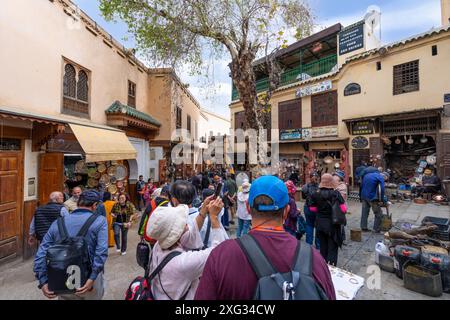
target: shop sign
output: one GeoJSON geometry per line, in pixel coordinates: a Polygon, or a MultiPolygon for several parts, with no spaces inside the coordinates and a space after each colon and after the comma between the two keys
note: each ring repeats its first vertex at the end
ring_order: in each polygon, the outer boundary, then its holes
{"type": "Polygon", "coordinates": [[[302,137],[302,129],[291,129],[287,130],[280,130],[280,140],[283,141],[290,140],[301,139],[302,137]]]}
{"type": "Polygon", "coordinates": [[[358,49],[363,48],[364,42],[364,21],[357,24],[344,29],[344,30],[339,33],[339,55],[347,54],[358,49]]]}
{"type": "Polygon", "coordinates": [[[446,93],[448,94],[444,94],[444,103],[450,103],[450,93],[446,93]]]}
{"type": "Polygon", "coordinates": [[[0,139],[0,150],[5,151],[19,151],[21,148],[21,140],[17,139],[0,139]]]}
{"type": "Polygon", "coordinates": [[[296,93],[296,97],[299,98],[306,96],[312,95],[318,93],[327,91],[332,89],[332,84],[331,80],[327,80],[313,85],[303,87],[303,88],[298,89],[296,93]]]}
{"type": "Polygon", "coordinates": [[[353,148],[356,149],[362,149],[366,148],[369,144],[369,142],[367,138],[362,136],[358,136],[358,137],[353,138],[351,143],[353,148]]]}
{"type": "Polygon", "coordinates": [[[306,140],[311,139],[312,135],[312,131],[311,128],[305,128],[303,129],[302,130],[302,136],[304,140],[306,140]]]}
{"type": "Polygon", "coordinates": [[[371,121],[357,121],[352,124],[352,135],[372,134],[373,132],[373,122],[371,121]]]}
{"type": "Polygon", "coordinates": [[[358,94],[362,93],[361,92],[361,87],[359,84],[355,83],[351,83],[347,85],[344,90],[344,96],[348,96],[358,94]]]}
{"type": "Polygon", "coordinates": [[[331,126],[333,127],[321,127],[313,128],[312,131],[312,136],[313,138],[318,137],[337,136],[338,134],[338,127],[331,126]]]}

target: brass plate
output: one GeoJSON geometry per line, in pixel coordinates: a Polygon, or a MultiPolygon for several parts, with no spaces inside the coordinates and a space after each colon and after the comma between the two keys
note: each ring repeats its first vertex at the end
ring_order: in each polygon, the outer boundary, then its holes
{"type": "Polygon", "coordinates": [[[101,165],[100,163],[97,167],[97,171],[100,173],[104,173],[107,169],[106,165],[102,163],[101,165]]]}
{"type": "Polygon", "coordinates": [[[87,183],[89,187],[93,188],[98,186],[99,183],[98,180],[94,179],[95,178],[90,178],[89,180],[88,178],[88,183],[87,183]]]}
{"type": "Polygon", "coordinates": [[[101,176],[99,180],[100,183],[107,187],[110,185],[110,176],[106,174],[105,174],[101,175],[101,176]]]}
{"type": "Polygon", "coordinates": [[[108,192],[110,192],[111,194],[115,194],[117,193],[117,189],[116,185],[112,184],[107,188],[108,192]]]}
{"type": "Polygon", "coordinates": [[[93,178],[93,176],[94,178],[97,172],[97,168],[89,168],[87,171],[89,177],[93,178]]]}
{"type": "Polygon", "coordinates": [[[75,172],[79,173],[83,172],[83,167],[84,169],[85,164],[84,160],[80,160],[76,162],[75,167],[75,172]]]}

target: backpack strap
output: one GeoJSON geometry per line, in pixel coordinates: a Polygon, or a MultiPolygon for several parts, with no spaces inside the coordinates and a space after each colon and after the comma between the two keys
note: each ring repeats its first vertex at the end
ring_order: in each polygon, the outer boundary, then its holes
{"type": "Polygon", "coordinates": [[[313,275],[312,274],[312,246],[306,243],[302,243],[299,241],[297,246],[295,258],[292,270],[297,271],[301,274],[309,276],[313,275]]]}
{"type": "Polygon", "coordinates": [[[59,233],[63,242],[65,240],[69,237],[67,229],[64,221],[64,217],[59,217],[57,220],[57,224],[59,233]]]}
{"type": "Polygon", "coordinates": [[[251,234],[247,234],[236,240],[237,242],[246,256],[248,260],[254,271],[259,279],[263,277],[272,275],[278,272],[273,266],[256,240],[251,234]]]}
{"type": "Polygon", "coordinates": [[[87,233],[88,230],[93,223],[97,218],[100,215],[96,214],[92,214],[83,225],[81,229],[79,231],[77,235],[77,237],[85,237],[87,233]]]}
{"type": "Polygon", "coordinates": [[[170,253],[169,253],[157,267],[150,275],[148,278],[148,281],[150,281],[154,279],[162,270],[168,263],[170,261],[177,256],[181,254],[182,253],[178,251],[174,251],[170,253]]]}
{"type": "Polygon", "coordinates": [[[211,223],[212,225],[211,218],[208,216],[207,230],[206,231],[205,237],[203,243],[204,244],[203,249],[204,249],[208,248],[208,244],[210,236],[211,228],[211,223]]]}

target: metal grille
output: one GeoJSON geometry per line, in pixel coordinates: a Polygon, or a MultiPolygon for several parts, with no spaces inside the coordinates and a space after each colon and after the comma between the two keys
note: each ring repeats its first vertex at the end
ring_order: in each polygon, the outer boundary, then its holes
{"type": "Polygon", "coordinates": [[[130,81],[128,81],[128,106],[130,106],[136,108],[136,84],[130,81]]]}
{"type": "Polygon", "coordinates": [[[396,95],[400,94],[419,90],[419,59],[414,61],[408,62],[403,64],[394,66],[393,71],[393,94],[396,95]]]}
{"type": "Polygon", "coordinates": [[[410,134],[423,133],[430,132],[438,130],[438,117],[425,117],[421,118],[381,122],[381,130],[383,134],[390,135],[399,135],[410,134]]]}
{"type": "Polygon", "coordinates": [[[65,67],[64,79],[63,84],[63,95],[67,97],[70,97],[75,98],[76,90],[76,72],[74,67],[70,64],[66,64],[65,67]]]}
{"type": "Polygon", "coordinates": [[[84,102],[88,102],[88,77],[85,71],[81,70],[78,75],[77,90],[77,99],[84,102]]]}
{"type": "Polygon", "coordinates": [[[176,127],[177,129],[181,129],[182,127],[182,109],[179,107],[177,107],[176,110],[176,127]]]}

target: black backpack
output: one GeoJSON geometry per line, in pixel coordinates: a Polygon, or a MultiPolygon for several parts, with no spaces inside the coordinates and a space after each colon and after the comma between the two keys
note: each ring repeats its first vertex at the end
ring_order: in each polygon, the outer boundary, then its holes
{"type": "MultiPolygon", "coordinates": [[[[130,284],[125,294],[125,300],[156,300],[153,295],[151,289],[151,285],[152,281],[162,270],[167,264],[170,261],[177,256],[182,253],[178,251],[173,251],[166,256],[163,260],[152,273],[153,274],[148,275],[148,265],[145,271],[145,275],[136,277],[130,284]]],[[[184,297],[188,294],[186,293],[184,297]]],[[[180,300],[184,300],[183,298],[180,300]]]]}
{"type": "Polygon", "coordinates": [[[57,220],[58,230],[62,239],[47,249],[46,260],[48,279],[48,289],[58,294],[63,294],[74,293],[79,288],[83,286],[89,278],[92,271],[92,263],[89,255],[88,246],[85,237],[90,226],[97,219],[98,215],[92,214],[83,225],[78,233],[75,237],[69,237],[63,216],[57,220]]]}
{"type": "Polygon", "coordinates": [[[244,253],[257,276],[258,281],[253,300],[328,300],[328,298],[323,290],[314,279],[312,275],[312,249],[310,245],[298,243],[293,266],[291,271],[286,273],[280,273],[275,269],[254,237],[249,234],[247,234],[238,239],[238,243],[244,253]]]}

